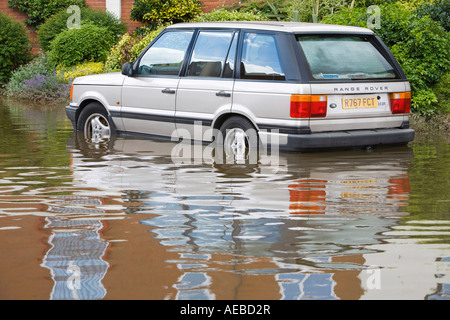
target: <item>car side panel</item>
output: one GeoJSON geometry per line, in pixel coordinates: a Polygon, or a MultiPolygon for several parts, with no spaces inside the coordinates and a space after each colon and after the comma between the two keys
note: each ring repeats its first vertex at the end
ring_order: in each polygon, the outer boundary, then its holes
{"type": "Polygon", "coordinates": [[[122,120],[119,115],[121,107],[121,86],[113,86],[91,85],[75,85],[73,95],[77,99],[71,102],[71,106],[78,107],[82,105],[87,101],[96,101],[103,105],[111,117],[114,122],[116,129],[121,131],[124,130],[122,120]]]}

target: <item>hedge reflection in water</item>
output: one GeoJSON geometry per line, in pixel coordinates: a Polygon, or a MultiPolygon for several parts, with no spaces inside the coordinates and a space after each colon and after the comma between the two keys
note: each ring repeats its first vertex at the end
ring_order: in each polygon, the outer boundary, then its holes
{"type": "Polygon", "coordinates": [[[448,175],[450,146],[448,142],[437,139],[422,141],[418,139],[410,147],[352,151],[297,154],[281,153],[276,167],[269,165],[240,165],[218,164],[207,158],[176,161],[170,156],[176,142],[119,136],[108,144],[93,146],[73,132],[61,106],[43,108],[18,104],[8,101],[2,102],[1,145],[0,227],[3,288],[0,292],[2,298],[27,297],[31,288],[36,288],[34,295],[56,299],[400,299],[448,298],[449,272],[449,188],[448,175]],[[28,281],[21,281],[22,270],[15,268],[20,260],[26,267],[28,281]],[[29,229],[30,220],[38,228],[29,229]]]}

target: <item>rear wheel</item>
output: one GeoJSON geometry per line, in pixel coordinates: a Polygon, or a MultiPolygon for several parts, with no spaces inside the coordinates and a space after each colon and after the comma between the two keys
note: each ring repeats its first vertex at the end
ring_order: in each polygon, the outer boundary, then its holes
{"type": "Polygon", "coordinates": [[[240,162],[248,161],[252,152],[256,155],[258,150],[259,142],[257,131],[250,121],[245,118],[237,116],[232,116],[223,123],[220,129],[223,141],[223,146],[225,154],[228,159],[240,162]]]}
{"type": "Polygon", "coordinates": [[[101,104],[95,102],[88,104],[81,112],[77,124],[77,130],[83,132],[86,140],[93,143],[97,143],[106,142],[110,140],[115,131],[114,125],[110,119],[106,111],[101,104]]]}

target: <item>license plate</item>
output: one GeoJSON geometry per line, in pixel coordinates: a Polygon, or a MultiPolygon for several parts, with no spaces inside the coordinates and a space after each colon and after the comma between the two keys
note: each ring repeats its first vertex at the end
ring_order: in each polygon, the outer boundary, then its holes
{"type": "Polygon", "coordinates": [[[351,98],[342,98],[342,105],[343,109],[355,109],[372,108],[376,108],[378,105],[378,101],[377,97],[355,97],[351,98]]]}

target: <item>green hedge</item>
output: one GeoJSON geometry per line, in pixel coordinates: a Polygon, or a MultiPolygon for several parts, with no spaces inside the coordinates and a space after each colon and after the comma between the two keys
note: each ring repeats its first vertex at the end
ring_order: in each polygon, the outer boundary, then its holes
{"type": "Polygon", "coordinates": [[[48,53],[50,59],[54,64],[59,66],[70,67],[86,61],[104,62],[115,40],[109,33],[106,27],[102,27],[94,25],[91,23],[82,24],[79,29],[69,29],[62,32],[51,42],[50,49],[48,53]]]}
{"type": "Polygon", "coordinates": [[[85,4],[85,0],[8,0],[8,6],[12,8],[16,8],[23,12],[27,14],[28,18],[25,21],[26,24],[30,26],[36,27],[44,22],[49,17],[63,9],[67,9],[71,5],[77,5],[82,8],[85,4]]]}
{"type": "Polygon", "coordinates": [[[168,22],[185,22],[190,20],[201,13],[201,4],[196,0],[135,0],[133,7],[130,12],[131,18],[140,22],[150,24],[158,24],[168,22]]]}
{"type": "MultiPolygon", "coordinates": [[[[101,10],[97,10],[85,7],[82,7],[80,11],[81,24],[90,22],[95,25],[108,28],[107,32],[111,36],[119,40],[120,36],[127,31],[127,26],[112,14],[101,10]]],[[[38,35],[38,40],[42,50],[49,51],[51,41],[60,33],[68,29],[67,25],[67,21],[72,14],[73,13],[67,13],[65,9],[49,17],[39,28],[37,33],[38,35]]]]}
{"type": "Polygon", "coordinates": [[[202,22],[223,21],[258,21],[267,20],[266,16],[261,13],[255,12],[243,12],[235,10],[230,11],[223,8],[214,10],[209,13],[203,13],[195,18],[194,21],[202,22]]]}
{"type": "Polygon", "coordinates": [[[8,81],[13,71],[23,64],[31,60],[31,49],[30,42],[27,35],[25,26],[0,12],[0,84],[8,81]]]}

